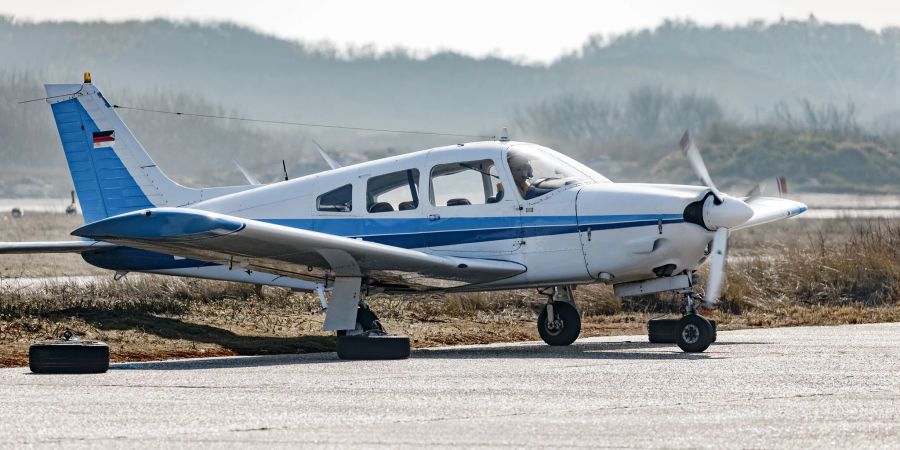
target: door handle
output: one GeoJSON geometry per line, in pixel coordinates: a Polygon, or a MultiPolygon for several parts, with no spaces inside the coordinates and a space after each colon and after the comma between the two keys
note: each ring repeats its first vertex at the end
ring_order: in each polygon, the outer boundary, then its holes
{"type": "Polygon", "coordinates": [[[430,214],[429,213],[428,218],[430,221],[436,221],[440,219],[440,215],[438,214],[430,214]]]}

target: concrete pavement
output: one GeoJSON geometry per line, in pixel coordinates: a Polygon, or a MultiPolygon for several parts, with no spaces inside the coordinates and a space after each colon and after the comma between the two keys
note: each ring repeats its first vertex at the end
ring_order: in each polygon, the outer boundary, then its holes
{"type": "Polygon", "coordinates": [[[32,375],[26,368],[0,369],[0,441],[5,445],[64,445],[68,447],[225,445],[236,446],[418,447],[422,446],[465,447],[900,447],[900,323],[719,332],[719,341],[703,354],[684,354],[673,345],[648,344],[645,336],[583,339],[568,348],[553,348],[536,343],[459,347],[415,351],[409,361],[341,362],[332,354],[246,357],[115,365],[109,373],[98,375],[32,375]]]}

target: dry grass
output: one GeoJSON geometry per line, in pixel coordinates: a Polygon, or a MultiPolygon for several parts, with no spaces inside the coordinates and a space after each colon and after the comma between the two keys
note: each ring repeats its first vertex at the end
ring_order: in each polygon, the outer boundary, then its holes
{"type": "Polygon", "coordinates": [[[723,299],[725,309],[735,313],[753,309],[764,310],[779,306],[803,305],[814,306],[857,306],[876,307],[897,305],[900,293],[900,222],[880,221],[861,221],[844,224],[839,228],[821,229],[798,241],[770,244],[775,248],[763,257],[746,260],[732,267],[723,299]]]}
{"type": "MultiPolygon", "coordinates": [[[[110,342],[114,361],[204,356],[310,352],[334,349],[334,338],[322,335],[318,301],[312,295],[292,293],[283,289],[266,288],[261,299],[251,285],[153,276],[132,276],[118,283],[110,278],[83,286],[56,284],[29,290],[0,288],[0,365],[26,365],[28,346],[32,341],[56,337],[68,328],[85,338],[110,342]]],[[[900,321],[900,221],[830,221],[796,220],[734,234],[732,241],[732,260],[721,309],[707,314],[718,321],[720,329],[900,321]]],[[[416,347],[539,339],[533,322],[544,299],[533,290],[401,297],[373,296],[369,301],[391,331],[410,335],[416,347]]],[[[582,336],[643,333],[648,318],[677,314],[681,302],[671,295],[649,296],[623,301],[614,297],[607,285],[580,286],[575,293],[584,316],[582,336]]],[[[34,215],[15,221],[3,221],[1,240],[67,239],[67,231],[79,224],[76,219],[58,215],[42,218],[34,215]]],[[[28,256],[2,257],[0,267],[13,267],[22,276],[94,274],[76,255],[68,262],[55,262],[53,258],[28,256]]]]}
{"type": "MultiPolygon", "coordinates": [[[[77,240],[70,232],[83,224],[82,216],[68,216],[64,214],[38,213],[29,213],[22,217],[14,219],[6,211],[0,214],[0,241],[7,242],[36,241],[54,241],[77,240]]],[[[81,275],[95,275],[108,274],[109,272],[84,263],[79,254],[38,254],[34,255],[0,255],[0,277],[31,277],[81,275]]]]}

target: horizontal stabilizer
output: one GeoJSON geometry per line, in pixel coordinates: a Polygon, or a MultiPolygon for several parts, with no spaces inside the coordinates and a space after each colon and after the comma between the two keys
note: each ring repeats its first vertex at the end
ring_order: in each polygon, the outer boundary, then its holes
{"type": "Polygon", "coordinates": [[[106,242],[90,241],[50,241],[48,242],[0,242],[0,254],[25,254],[48,253],[81,253],[95,250],[116,248],[120,246],[106,242]]]}

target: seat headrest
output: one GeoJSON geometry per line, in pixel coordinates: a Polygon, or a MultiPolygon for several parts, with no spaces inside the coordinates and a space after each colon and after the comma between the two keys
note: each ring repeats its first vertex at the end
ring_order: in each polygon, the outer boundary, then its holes
{"type": "Polygon", "coordinates": [[[451,199],[447,201],[447,206],[472,205],[471,204],[471,203],[468,199],[462,198],[458,198],[454,199],[451,199]]]}
{"type": "Polygon", "coordinates": [[[496,194],[495,196],[492,196],[487,199],[487,203],[497,203],[503,199],[505,191],[503,190],[499,190],[496,194]]]}
{"type": "Polygon", "coordinates": [[[386,202],[379,202],[372,204],[369,208],[369,212],[372,213],[390,212],[394,211],[392,205],[386,202]]]}

